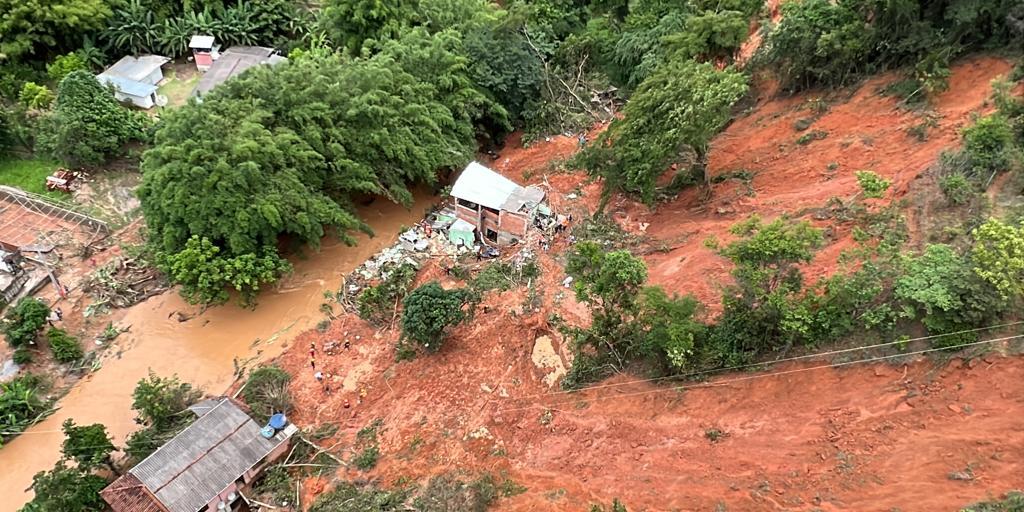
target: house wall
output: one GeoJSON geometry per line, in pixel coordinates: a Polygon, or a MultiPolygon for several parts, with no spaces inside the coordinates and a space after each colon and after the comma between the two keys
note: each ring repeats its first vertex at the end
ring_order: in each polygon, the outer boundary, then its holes
{"type": "Polygon", "coordinates": [[[499,233],[505,233],[513,237],[520,238],[525,237],[527,229],[529,225],[529,217],[525,214],[502,211],[500,219],[500,229],[499,233]]]}
{"type": "Polygon", "coordinates": [[[144,109],[148,109],[154,107],[154,102],[152,96],[141,97],[125,94],[115,90],[115,98],[120,101],[129,102],[136,106],[144,109]]]}
{"type": "Polygon", "coordinates": [[[479,228],[479,215],[477,210],[475,209],[468,208],[460,204],[456,204],[456,216],[461,219],[479,228]]]}

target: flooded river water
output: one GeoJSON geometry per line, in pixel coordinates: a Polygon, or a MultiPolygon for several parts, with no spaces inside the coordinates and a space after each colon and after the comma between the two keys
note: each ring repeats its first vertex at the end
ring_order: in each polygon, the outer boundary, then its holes
{"type": "Polygon", "coordinates": [[[186,322],[178,322],[175,312],[195,310],[173,292],[154,297],[131,308],[121,323],[132,326],[130,332],[121,335],[103,358],[103,368],[80,381],[59,403],[59,410],[0,449],[0,512],[16,512],[31,496],[26,490],[36,472],[51,468],[60,456],[61,424],[68,417],[80,424],[104,423],[119,445],[135,428],[131,396],[135,383],[152,370],[163,377],[174,374],[211,394],[222,393],[232,381],[235,361],[256,357],[263,361],[278,355],[292,338],[324,318],[318,307],[324,302],[323,290],[337,290],[341,277],[396,239],[399,229],[419,221],[434,198],[420,192],[410,210],[381,200],[364,209],[363,216],[376,234],[373,239],[360,234],[357,247],[348,247],[334,240],[326,240],[320,251],[294,261],[294,274],[283,281],[277,289],[263,292],[254,311],[229,305],[212,308],[186,322]]]}

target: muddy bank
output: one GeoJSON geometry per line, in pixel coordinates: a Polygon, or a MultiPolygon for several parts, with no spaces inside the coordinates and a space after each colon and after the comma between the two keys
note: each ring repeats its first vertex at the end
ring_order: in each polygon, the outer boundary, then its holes
{"type": "Polygon", "coordinates": [[[124,326],[131,325],[131,330],[117,338],[104,357],[102,369],[82,379],[58,404],[59,411],[0,449],[0,497],[0,512],[14,512],[31,497],[25,490],[36,472],[50,468],[58,460],[62,438],[59,425],[68,417],[81,424],[99,422],[106,425],[118,444],[134,429],[131,394],[135,384],[151,369],[161,375],[175,374],[210,393],[222,392],[231,382],[236,362],[268,359],[278,355],[295,335],[314,326],[324,316],[319,310],[324,290],[337,290],[341,278],[373,254],[394,241],[401,227],[418,222],[434,198],[419,192],[413,206],[409,210],[382,200],[362,209],[361,214],[377,235],[374,239],[359,234],[359,246],[348,247],[334,240],[326,240],[320,252],[293,259],[295,271],[274,289],[263,293],[255,311],[228,305],[212,308],[184,322],[179,322],[177,313],[185,312],[188,317],[197,311],[172,292],[154,297],[129,309],[119,324],[124,326]]]}

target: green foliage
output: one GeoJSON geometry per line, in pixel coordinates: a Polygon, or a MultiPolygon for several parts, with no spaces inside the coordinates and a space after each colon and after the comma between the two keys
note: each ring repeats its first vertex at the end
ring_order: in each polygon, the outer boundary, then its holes
{"type": "Polygon", "coordinates": [[[33,499],[19,510],[21,512],[104,512],[108,506],[98,493],[109,483],[104,478],[87,472],[79,468],[70,468],[62,461],[56,464],[52,470],[36,473],[30,488],[34,493],[33,499]]]}
{"type": "Polygon", "coordinates": [[[30,297],[24,297],[12,308],[8,309],[4,316],[2,330],[8,344],[13,348],[23,347],[35,341],[36,336],[45,324],[50,313],[50,309],[42,300],[30,297]]]}
{"type": "Polygon", "coordinates": [[[491,262],[476,275],[470,285],[471,290],[475,293],[481,293],[492,290],[506,291],[521,286],[527,282],[537,278],[540,274],[540,268],[533,259],[525,261],[512,263],[499,261],[491,262]]]}
{"type": "Polygon", "coordinates": [[[388,2],[382,2],[378,0],[358,0],[354,1],[329,1],[325,7],[321,21],[321,28],[332,41],[355,56],[368,41],[394,38],[416,13],[415,0],[400,0],[388,2]]]}
{"type": "MultiPolygon", "coordinates": [[[[924,252],[916,257],[904,256],[903,261],[903,275],[896,280],[894,290],[896,297],[919,315],[923,324],[933,334],[942,334],[981,326],[1006,310],[1008,304],[995,288],[974,272],[972,263],[949,246],[936,244],[927,246],[924,252]]],[[[951,336],[939,339],[936,344],[940,346],[955,345],[974,338],[970,336],[959,337],[951,336]]]]}
{"type": "MultiPolygon", "coordinates": [[[[683,157],[686,151],[692,151],[697,155],[698,174],[702,174],[709,140],[728,122],[731,107],[747,90],[746,77],[733,70],[717,71],[712,64],[700,64],[687,59],[675,58],[659,66],[651,76],[641,84],[636,93],[624,109],[624,118],[614,120],[606,131],[579,155],[579,162],[591,172],[604,178],[606,194],[617,189],[636,194],[647,203],[653,202],[656,180],[683,157]]],[[[691,183],[700,178],[693,176],[691,183]]]]}
{"type": "Polygon", "coordinates": [[[161,267],[173,281],[181,284],[180,294],[191,304],[217,304],[226,302],[229,297],[227,289],[231,288],[240,293],[240,299],[243,304],[252,304],[262,284],[271,283],[291,269],[291,265],[277,254],[266,249],[263,254],[248,253],[229,258],[219,257],[222,250],[207,239],[193,235],[185,244],[182,250],[176,253],[158,253],[158,261],[161,267]]]}
{"type": "Polygon", "coordinates": [[[974,186],[961,172],[955,172],[939,178],[939,186],[944,195],[951,204],[957,205],[961,205],[966,203],[974,193],[974,186]]]}
{"type": "Polygon", "coordinates": [[[7,59],[14,60],[37,56],[45,52],[69,47],[69,38],[101,27],[103,22],[110,14],[109,2],[102,0],[0,0],[0,13],[4,13],[0,20],[0,61],[7,59]]]}
{"type": "Polygon", "coordinates": [[[50,328],[47,332],[46,336],[55,359],[61,363],[71,363],[79,360],[84,356],[84,352],[77,338],[70,335],[63,329],[57,328],[50,328]]]}
{"type": "Polygon", "coordinates": [[[376,466],[380,453],[378,445],[372,444],[365,447],[351,459],[350,463],[358,469],[362,471],[367,471],[376,466]]]}
{"type": "Polygon", "coordinates": [[[0,433],[0,440],[6,439],[14,433],[20,432],[40,419],[49,409],[49,402],[45,400],[41,396],[45,389],[41,380],[36,375],[26,374],[0,384],[0,433]]]}
{"type": "Polygon", "coordinates": [[[401,300],[405,298],[417,274],[417,269],[413,264],[403,263],[388,271],[380,282],[361,291],[355,300],[360,318],[380,325],[391,319],[393,311],[401,300]]]}
{"type": "Polygon", "coordinates": [[[32,351],[25,347],[20,347],[15,349],[12,356],[13,363],[20,365],[24,365],[32,362],[33,358],[32,355],[32,351]]]}
{"type": "MultiPolygon", "coordinates": [[[[316,247],[330,227],[347,243],[355,243],[350,231],[368,229],[354,213],[351,197],[377,193],[407,205],[413,197],[405,185],[415,182],[433,182],[437,169],[462,166],[472,153],[475,92],[464,90],[465,83],[444,73],[457,73],[458,63],[446,58],[442,48],[417,48],[344,63],[339,57],[307,59],[271,67],[259,67],[218,87],[200,103],[191,103],[167,115],[156,135],[156,145],[143,156],[143,184],[139,191],[152,245],[167,255],[181,252],[194,235],[220,249],[211,259],[249,258],[253,268],[263,271],[281,266],[255,262],[280,263],[277,241],[283,236],[316,247]],[[430,77],[428,82],[405,70],[404,66],[430,77]],[[212,182],[232,185],[213,187],[212,182]]],[[[264,280],[244,270],[232,278],[256,283],[264,280]]],[[[223,298],[204,293],[197,298],[202,302],[223,298]]],[[[188,281],[201,282],[205,273],[202,269],[188,281]]]]}
{"type": "Polygon", "coordinates": [[[51,63],[46,66],[47,75],[53,83],[60,83],[66,76],[72,72],[80,70],[88,71],[90,66],[76,53],[68,53],[68,54],[57,56],[51,63]]]}
{"type": "Polygon", "coordinates": [[[810,261],[814,249],[820,245],[822,238],[821,232],[805,221],[792,223],[783,217],[766,224],[757,215],[733,226],[730,231],[739,239],[719,249],[719,253],[737,265],[732,272],[735,284],[725,287],[723,294],[723,312],[714,330],[714,345],[722,358],[740,358],[799,339],[805,333],[794,332],[792,318],[797,312],[798,299],[803,288],[803,277],[797,265],[810,261]]]}
{"type": "Polygon", "coordinates": [[[438,282],[433,281],[416,288],[403,300],[402,323],[402,337],[415,341],[431,351],[437,351],[441,346],[448,328],[460,323],[467,317],[462,308],[468,297],[464,290],[444,290],[438,282]]]}
{"type": "Polygon", "coordinates": [[[268,502],[272,505],[283,505],[286,503],[291,503],[294,499],[295,484],[293,479],[286,468],[280,465],[275,465],[268,469],[256,483],[253,489],[258,499],[268,502]]]}
{"type": "MultiPolygon", "coordinates": [[[[609,512],[628,512],[627,509],[621,502],[618,498],[614,498],[611,505],[609,512]]],[[[605,512],[606,509],[602,506],[597,504],[593,504],[590,508],[590,512],[605,512]]]]}
{"type": "Polygon", "coordinates": [[[276,366],[265,366],[252,371],[242,390],[242,398],[254,413],[258,414],[263,421],[268,420],[270,416],[276,413],[286,413],[290,411],[292,406],[292,399],[288,386],[291,380],[291,375],[276,366]]]}
{"type": "Polygon", "coordinates": [[[142,424],[143,428],[131,434],[127,440],[125,451],[135,461],[143,459],[190,424],[194,416],[187,408],[201,398],[201,392],[193,389],[190,384],[181,382],[175,377],[160,378],[151,371],[148,377],[139,381],[134,391],[132,408],[137,414],[136,422],[142,424]]]}
{"type": "Polygon", "coordinates": [[[1014,138],[1012,129],[1004,116],[997,114],[993,114],[979,119],[971,126],[963,130],[964,149],[970,160],[970,164],[976,169],[992,172],[1004,171],[1008,169],[1014,138]]]}
{"type": "Polygon", "coordinates": [[[418,512],[446,512],[450,511],[471,512],[486,512],[490,506],[498,497],[498,489],[490,475],[486,475],[472,482],[465,482],[451,475],[438,475],[430,479],[426,486],[413,501],[413,507],[418,512]]]}
{"type": "Polygon", "coordinates": [[[858,171],[855,173],[859,185],[865,198],[881,199],[890,186],[891,181],[883,178],[871,171],[858,171]]]}
{"type": "Polygon", "coordinates": [[[397,490],[389,491],[368,487],[358,487],[351,483],[342,482],[329,492],[319,495],[310,508],[310,512],[397,512],[406,510],[405,504],[412,493],[407,490],[397,490]]]}
{"type": "Polygon", "coordinates": [[[62,430],[65,436],[62,448],[63,459],[76,461],[78,469],[90,470],[102,465],[112,465],[111,456],[116,449],[111,440],[104,425],[98,423],[90,425],[79,426],[75,424],[73,420],[69,418],[62,425],[62,430]]]}
{"type": "Polygon", "coordinates": [[[98,165],[120,152],[124,143],[141,138],[145,116],[136,115],[120,105],[114,98],[110,91],[103,87],[89,71],[79,70],[71,73],[59,83],[57,94],[57,100],[53,114],[46,119],[41,129],[38,143],[40,148],[71,166],[98,165]]]}
{"type": "Polygon", "coordinates": [[[1024,492],[1018,491],[1010,491],[1000,500],[990,500],[973,504],[960,510],[960,512],[1024,512],[1024,492]]]}
{"type": "Polygon", "coordinates": [[[31,82],[25,82],[18,97],[20,104],[26,108],[36,110],[44,110],[50,107],[55,98],[54,93],[48,87],[31,82]]]}
{"type": "Polygon", "coordinates": [[[971,255],[974,272],[991,285],[1006,298],[1018,298],[1024,295],[1024,226],[1008,224],[994,218],[990,218],[971,233],[975,241],[971,255]]]}

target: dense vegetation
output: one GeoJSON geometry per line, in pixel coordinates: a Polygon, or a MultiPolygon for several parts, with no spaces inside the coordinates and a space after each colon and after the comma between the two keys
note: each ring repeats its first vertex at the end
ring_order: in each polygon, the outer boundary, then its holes
{"type": "Polygon", "coordinates": [[[24,374],[4,383],[0,383],[0,435],[0,442],[18,433],[47,415],[52,411],[49,399],[45,398],[45,394],[48,390],[48,385],[41,377],[31,374],[24,374]]]}
{"type": "Polygon", "coordinates": [[[258,416],[258,421],[265,423],[273,414],[291,412],[292,400],[288,387],[291,377],[287,372],[275,366],[265,366],[252,371],[242,390],[241,396],[253,413],[258,416]]]}
{"type": "Polygon", "coordinates": [[[124,451],[133,461],[139,462],[187,427],[196,416],[187,408],[198,401],[202,393],[192,388],[190,384],[181,382],[177,377],[160,377],[151,372],[148,378],[139,381],[133,393],[132,409],[136,411],[137,417],[135,422],[143,426],[128,437],[124,451]]]}

